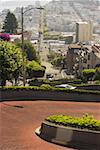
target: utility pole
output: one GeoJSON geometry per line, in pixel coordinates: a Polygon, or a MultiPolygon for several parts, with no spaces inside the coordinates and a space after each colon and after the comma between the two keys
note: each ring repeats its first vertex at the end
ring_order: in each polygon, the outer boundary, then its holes
{"type": "Polygon", "coordinates": [[[23,22],[24,24],[24,19],[23,14],[24,16],[23,8],[22,6],[21,11],[21,22],[22,36],[22,67],[23,81],[23,86],[25,86],[26,82],[26,75],[25,62],[24,49],[24,27],[23,22]]]}
{"type": "Polygon", "coordinates": [[[22,44],[22,67],[23,81],[23,86],[27,85],[26,84],[26,69],[25,64],[26,66],[25,62],[25,58],[24,45],[24,14],[29,11],[33,9],[36,9],[40,10],[40,16],[41,20],[39,25],[40,27],[39,43],[39,51],[41,51],[43,46],[42,47],[43,39],[43,19],[42,15],[43,17],[43,12],[44,8],[43,7],[31,8],[27,10],[24,11],[24,9],[22,6],[21,11],[21,32],[22,36],[21,40],[22,44]]]}
{"type": "Polygon", "coordinates": [[[39,31],[38,44],[38,52],[42,52],[43,50],[43,36],[44,28],[43,30],[44,22],[44,8],[41,7],[37,9],[40,9],[39,24],[39,31]]]}

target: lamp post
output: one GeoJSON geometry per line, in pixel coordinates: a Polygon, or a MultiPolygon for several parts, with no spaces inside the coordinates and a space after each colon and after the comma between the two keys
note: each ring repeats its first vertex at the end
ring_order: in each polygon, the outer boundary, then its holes
{"type": "Polygon", "coordinates": [[[43,10],[44,8],[43,7],[39,7],[35,8],[35,7],[28,9],[24,11],[24,9],[22,6],[21,11],[21,29],[22,35],[21,39],[22,45],[22,62],[23,60],[22,64],[23,62],[22,66],[23,80],[23,86],[25,86],[26,82],[26,74],[25,61],[24,48],[24,14],[29,11],[33,9],[43,10]]]}

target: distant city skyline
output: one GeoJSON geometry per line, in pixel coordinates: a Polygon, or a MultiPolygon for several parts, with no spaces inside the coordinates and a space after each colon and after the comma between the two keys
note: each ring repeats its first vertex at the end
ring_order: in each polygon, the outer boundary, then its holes
{"type": "Polygon", "coordinates": [[[0,12],[4,9],[8,9],[13,10],[17,7],[25,6],[29,5],[33,5],[36,1],[40,1],[42,5],[43,4],[47,2],[52,0],[0,0],[0,12]]]}

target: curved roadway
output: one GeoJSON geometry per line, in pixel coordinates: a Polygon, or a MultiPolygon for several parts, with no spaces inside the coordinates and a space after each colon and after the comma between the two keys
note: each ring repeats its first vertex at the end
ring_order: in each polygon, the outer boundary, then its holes
{"type": "Polygon", "coordinates": [[[12,101],[14,102],[4,102],[0,103],[0,130],[1,128],[0,137],[0,149],[3,150],[75,150],[73,149],[60,146],[50,143],[47,142],[41,139],[37,136],[36,136],[34,132],[36,128],[40,126],[41,122],[48,116],[54,114],[63,114],[76,116],[80,116],[84,114],[86,112],[91,114],[94,115],[95,118],[100,119],[100,103],[95,103],[67,102],[44,101],[24,101],[16,102],[12,101]],[[18,106],[23,106],[22,108],[18,106]]]}

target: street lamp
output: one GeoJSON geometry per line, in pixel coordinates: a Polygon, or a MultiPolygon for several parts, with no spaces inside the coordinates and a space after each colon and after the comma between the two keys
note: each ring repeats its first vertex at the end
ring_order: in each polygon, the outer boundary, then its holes
{"type": "Polygon", "coordinates": [[[33,9],[43,10],[45,8],[41,7],[33,8],[35,7],[25,10],[25,12],[23,6],[21,9],[21,27],[22,31],[20,32],[22,32],[22,36],[21,40],[22,44],[22,60],[23,62],[22,66],[23,76],[23,86],[25,86],[26,82],[26,76],[25,63],[24,49],[24,14],[29,11],[33,9]]]}

